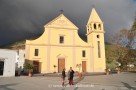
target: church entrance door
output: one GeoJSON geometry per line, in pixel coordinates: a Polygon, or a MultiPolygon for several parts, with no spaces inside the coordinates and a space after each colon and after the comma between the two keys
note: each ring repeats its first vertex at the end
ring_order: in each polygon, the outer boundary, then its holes
{"type": "Polygon", "coordinates": [[[82,71],[85,72],[86,72],[86,61],[82,61],[82,71]]]}
{"type": "Polygon", "coordinates": [[[39,73],[39,61],[33,61],[33,67],[34,65],[33,72],[34,74],[39,73]]]}
{"type": "Polygon", "coordinates": [[[65,67],[65,58],[59,58],[58,61],[58,71],[60,74],[65,67]]]}

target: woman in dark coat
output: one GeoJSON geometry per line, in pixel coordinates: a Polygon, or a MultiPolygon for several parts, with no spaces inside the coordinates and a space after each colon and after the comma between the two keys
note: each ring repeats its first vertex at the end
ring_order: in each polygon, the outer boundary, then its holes
{"type": "Polygon", "coordinates": [[[71,85],[75,85],[73,83],[74,71],[73,72],[72,67],[70,67],[70,69],[68,73],[68,78],[70,86],[71,85]]]}
{"type": "Polygon", "coordinates": [[[64,86],[65,79],[66,75],[65,73],[65,69],[63,69],[62,74],[62,86],[64,86]]]}

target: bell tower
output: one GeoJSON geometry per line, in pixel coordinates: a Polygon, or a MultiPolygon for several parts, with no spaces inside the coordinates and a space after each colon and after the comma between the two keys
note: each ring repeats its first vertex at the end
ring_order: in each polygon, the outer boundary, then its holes
{"type": "Polygon", "coordinates": [[[86,26],[87,32],[87,42],[91,45],[93,46],[93,52],[92,50],[93,56],[93,60],[94,58],[93,63],[94,63],[93,70],[95,72],[104,72],[106,67],[105,60],[105,46],[104,35],[105,31],[104,30],[103,23],[95,9],[96,8],[93,8],[91,13],[90,17],[86,26]]]}

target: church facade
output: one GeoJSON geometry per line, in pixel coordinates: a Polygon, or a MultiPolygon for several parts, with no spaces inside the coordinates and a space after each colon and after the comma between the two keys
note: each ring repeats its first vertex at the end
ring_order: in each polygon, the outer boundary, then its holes
{"type": "Polygon", "coordinates": [[[25,58],[28,60],[32,61],[32,62],[34,66],[34,72],[46,73],[59,72],[60,72],[65,68],[67,72],[71,66],[75,71],[92,72],[104,72],[106,67],[105,60],[105,50],[104,35],[105,31],[104,30],[103,23],[95,9],[93,8],[89,19],[87,24],[86,27],[87,42],[83,41],[78,34],[78,27],[72,23],[69,19],[62,14],[61,14],[57,17],[48,23],[44,26],[45,28],[44,33],[38,38],[34,40],[26,40],[26,44],[25,49],[26,47],[26,53],[25,58]]]}

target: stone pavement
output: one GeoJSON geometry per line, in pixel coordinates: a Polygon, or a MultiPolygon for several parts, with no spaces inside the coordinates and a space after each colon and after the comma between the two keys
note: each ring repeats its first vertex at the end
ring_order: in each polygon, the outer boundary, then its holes
{"type": "Polygon", "coordinates": [[[0,90],[136,90],[136,73],[121,73],[121,74],[103,75],[90,76],[86,76],[80,80],[76,77],[75,76],[74,81],[75,85],[73,86],[69,86],[68,83],[67,78],[66,80],[65,87],[62,87],[61,85],[61,81],[60,77],[51,77],[41,76],[31,77],[31,78],[26,76],[16,77],[0,77],[0,90]]]}

